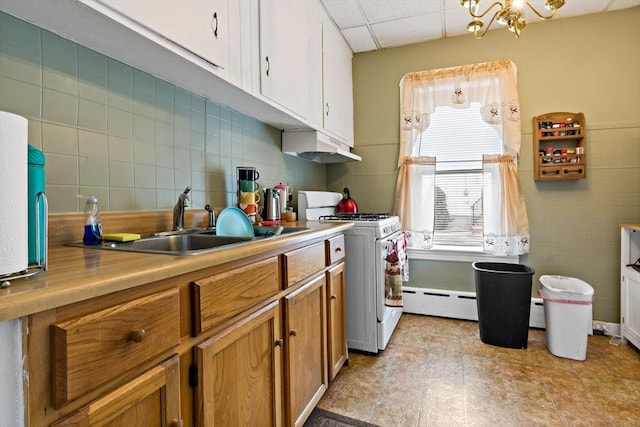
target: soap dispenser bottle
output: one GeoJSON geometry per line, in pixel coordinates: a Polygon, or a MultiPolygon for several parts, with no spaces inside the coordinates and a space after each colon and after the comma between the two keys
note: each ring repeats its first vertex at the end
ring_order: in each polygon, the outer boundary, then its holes
{"type": "Polygon", "coordinates": [[[101,223],[99,213],[98,201],[95,196],[91,196],[86,200],[85,211],[85,224],[83,242],[86,245],[99,245],[102,241],[102,234],[101,223]]]}

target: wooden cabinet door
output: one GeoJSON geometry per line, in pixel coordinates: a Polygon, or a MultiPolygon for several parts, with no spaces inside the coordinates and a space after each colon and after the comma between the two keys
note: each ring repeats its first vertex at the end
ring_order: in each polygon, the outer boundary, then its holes
{"type": "Polygon", "coordinates": [[[341,263],[331,268],[327,272],[327,316],[328,350],[328,368],[329,380],[333,380],[348,358],[346,330],[346,295],[345,264],[341,263]]]}
{"type": "Polygon", "coordinates": [[[88,426],[123,427],[134,426],[157,427],[179,427],[183,425],[180,409],[180,398],[179,357],[175,355],[163,363],[147,371],[143,374],[99,399],[64,418],[52,424],[52,427],[88,426]]]}
{"type": "Polygon", "coordinates": [[[195,359],[198,372],[195,398],[196,404],[196,425],[201,427],[248,426],[254,427],[282,425],[282,340],[279,302],[275,301],[222,332],[199,345],[195,349],[195,359]]]}
{"type": "Polygon", "coordinates": [[[228,0],[210,0],[206,1],[196,0],[167,1],[147,0],[99,0],[103,3],[157,34],[213,64],[221,68],[226,68],[229,45],[229,31],[228,0]]]}
{"type": "Polygon", "coordinates": [[[325,275],[321,274],[285,298],[285,364],[286,368],[285,372],[287,396],[287,424],[291,426],[301,426],[307,418],[324,393],[328,386],[327,369],[326,328],[326,310],[325,275]]]}
{"type": "Polygon", "coordinates": [[[308,1],[288,0],[263,0],[259,2],[260,30],[260,76],[261,94],[266,97],[304,118],[309,117],[310,79],[309,6],[308,1]]]}

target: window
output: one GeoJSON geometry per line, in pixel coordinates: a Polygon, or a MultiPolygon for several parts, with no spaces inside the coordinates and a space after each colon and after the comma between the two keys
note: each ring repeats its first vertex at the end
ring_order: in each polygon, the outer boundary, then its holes
{"type": "Polygon", "coordinates": [[[480,254],[489,257],[514,257],[529,251],[528,218],[517,171],[517,158],[521,143],[520,112],[516,78],[516,65],[507,59],[490,62],[408,73],[400,80],[400,136],[397,191],[395,196],[394,211],[400,218],[408,240],[408,249],[416,251],[416,256],[435,256],[437,252],[446,253],[447,261],[480,254]]]}
{"type": "Polygon", "coordinates": [[[501,136],[493,128],[482,119],[479,102],[471,102],[468,108],[455,108],[448,106],[438,106],[431,115],[429,127],[417,136],[419,140],[414,146],[414,156],[432,156],[436,158],[435,195],[435,218],[433,240],[434,246],[460,246],[483,247],[483,210],[482,195],[483,187],[482,164],[482,153],[503,154],[503,146],[501,136]]]}

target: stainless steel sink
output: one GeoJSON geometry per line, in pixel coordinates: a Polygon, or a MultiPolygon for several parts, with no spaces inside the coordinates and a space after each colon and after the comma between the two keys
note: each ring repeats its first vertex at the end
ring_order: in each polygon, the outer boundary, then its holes
{"type": "Polygon", "coordinates": [[[89,248],[146,253],[177,255],[193,255],[210,252],[225,246],[234,244],[245,243],[253,240],[253,238],[247,237],[231,237],[197,234],[181,234],[179,235],[174,235],[144,238],[139,240],[128,242],[106,242],[101,245],[93,246],[85,246],[81,243],[72,243],[70,246],[89,248]]]}
{"type": "MultiPolygon", "coordinates": [[[[154,237],[150,237],[128,242],[105,242],[101,245],[91,246],[85,246],[80,242],[67,244],[70,246],[86,248],[158,254],[179,255],[193,255],[205,253],[220,249],[229,245],[245,243],[260,239],[275,237],[278,227],[254,226],[255,237],[241,237],[219,236],[215,234],[215,229],[191,229],[178,232],[169,232],[157,233],[154,237]]],[[[284,227],[279,235],[288,235],[308,230],[308,228],[284,227]]]]}

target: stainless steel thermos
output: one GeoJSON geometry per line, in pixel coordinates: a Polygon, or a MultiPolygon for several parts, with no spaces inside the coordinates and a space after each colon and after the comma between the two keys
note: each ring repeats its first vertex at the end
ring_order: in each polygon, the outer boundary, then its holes
{"type": "Polygon", "coordinates": [[[268,221],[276,221],[280,220],[280,202],[279,193],[276,189],[270,188],[265,188],[264,191],[264,199],[263,197],[264,205],[262,215],[263,220],[268,221]]]}

